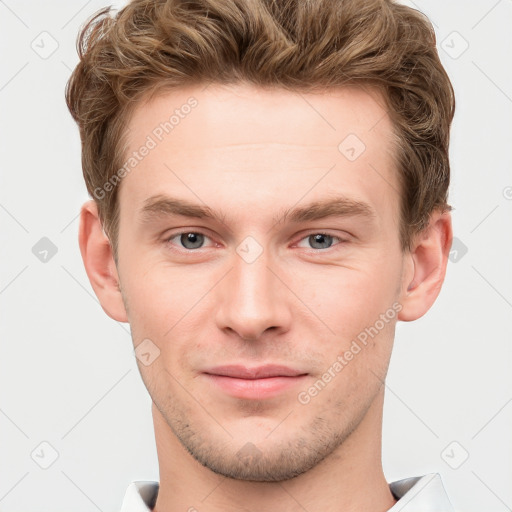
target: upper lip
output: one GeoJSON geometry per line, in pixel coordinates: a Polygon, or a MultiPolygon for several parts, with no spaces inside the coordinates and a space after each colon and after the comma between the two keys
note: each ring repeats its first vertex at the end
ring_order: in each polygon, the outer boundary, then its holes
{"type": "Polygon", "coordinates": [[[228,365],[212,367],[204,371],[204,373],[243,379],[254,379],[276,377],[284,376],[289,377],[304,375],[306,373],[285,366],[279,365],[270,364],[256,367],[249,367],[242,365],[228,365]]]}

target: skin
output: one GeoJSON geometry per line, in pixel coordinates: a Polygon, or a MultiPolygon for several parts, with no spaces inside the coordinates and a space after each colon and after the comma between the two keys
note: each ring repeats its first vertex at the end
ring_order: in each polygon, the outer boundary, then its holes
{"type": "Polygon", "coordinates": [[[437,297],[444,279],[452,234],[450,213],[433,212],[429,226],[414,239],[411,250],[402,253],[399,242],[399,187],[390,145],[391,123],[377,91],[348,88],[317,94],[298,94],[280,89],[266,91],[247,84],[192,87],[162,94],[136,110],[130,121],[128,154],[140,147],[155,127],[193,96],[199,103],[120,183],[119,259],[116,266],[93,200],[82,206],[79,242],[87,274],[106,314],[119,321],[130,323],[135,348],[147,338],[160,350],[159,356],[147,366],[138,361],[140,372],[154,403],[152,408],[160,473],[160,489],[154,511],[165,512],[192,510],[205,511],[387,511],[395,502],[381,468],[381,441],[384,383],[393,344],[396,321],[413,321],[426,313],[437,297]],[[267,399],[235,398],[211,383],[202,372],[212,365],[237,364],[256,366],[268,363],[283,364],[307,374],[300,382],[267,399]],[[351,214],[291,224],[282,211],[340,195],[365,203],[376,213],[372,218],[351,214]],[[158,214],[144,221],[141,212],[146,200],[154,195],[170,195],[225,213],[221,221],[158,214]],[[372,326],[394,303],[400,309],[306,405],[297,396],[317,382],[365,328],[372,326]],[[349,133],[356,134],[367,148],[352,162],[337,147],[349,133]],[[248,235],[255,239],[263,252],[250,264],[236,252],[248,235]],[[175,234],[183,233],[202,233],[194,247],[175,234]],[[331,235],[317,242],[309,236],[321,232],[331,235]]]}

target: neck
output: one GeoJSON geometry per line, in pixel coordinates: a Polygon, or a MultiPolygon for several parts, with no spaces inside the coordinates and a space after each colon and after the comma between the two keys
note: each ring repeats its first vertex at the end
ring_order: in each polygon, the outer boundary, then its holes
{"type": "Polygon", "coordinates": [[[384,476],[381,461],[381,433],[384,390],[382,389],[358,426],[339,447],[315,467],[292,479],[279,482],[256,482],[231,479],[214,473],[196,461],[183,447],[153,403],[153,414],[160,475],[160,486],[154,512],[233,512],[247,509],[260,511],[277,510],[284,512],[308,511],[337,512],[352,512],[364,510],[375,512],[385,512],[396,503],[384,476]]]}

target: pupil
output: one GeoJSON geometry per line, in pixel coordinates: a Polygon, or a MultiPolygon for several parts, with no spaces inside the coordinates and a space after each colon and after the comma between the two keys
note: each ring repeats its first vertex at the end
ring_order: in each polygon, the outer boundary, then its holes
{"type": "Polygon", "coordinates": [[[317,234],[310,237],[313,239],[313,243],[318,243],[324,246],[319,248],[327,248],[329,245],[329,239],[331,238],[330,235],[317,234]]]}
{"type": "Polygon", "coordinates": [[[181,237],[181,242],[183,246],[189,249],[191,249],[198,248],[201,244],[202,242],[201,237],[203,236],[197,233],[186,233],[188,234],[183,234],[181,237]]]}

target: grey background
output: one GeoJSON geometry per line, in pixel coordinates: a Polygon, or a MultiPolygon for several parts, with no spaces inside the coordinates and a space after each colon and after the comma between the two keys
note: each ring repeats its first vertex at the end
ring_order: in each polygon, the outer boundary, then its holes
{"type": "MultiPolygon", "coordinates": [[[[0,374],[0,511],[117,511],[131,480],[159,480],[149,398],[136,367],[128,325],[114,322],[103,313],[86,278],[77,243],[79,205],[88,199],[81,175],[79,135],[64,103],[64,86],[77,61],[75,42],[78,29],[88,16],[106,4],[102,1],[75,2],[63,1],[39,2],[0,1],[0,47],[2,63],[0,77],[0,256],[0,337],[1,341],[0,374]]],[[[439,471],[456,510],[500,512],[512,509],[512,388],[511,384],[512,230],[511,116],[512,112],[512,0],[404,2],[428,14],[435,27],[440,55],[456,90],[457,111],[452,130],[451,159],[453,173],[450,200],[456,237],[443,291],[429,314],[414,323],[398,325],[395,349],[388,376],[383,435],[383,461],[387,481],[439,471]]]]}

